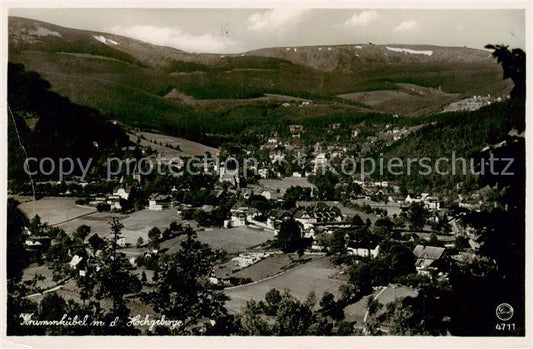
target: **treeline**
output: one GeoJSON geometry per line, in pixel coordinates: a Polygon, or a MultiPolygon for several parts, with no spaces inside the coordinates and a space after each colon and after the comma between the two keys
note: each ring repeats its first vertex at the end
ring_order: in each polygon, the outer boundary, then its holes
{"type": "Polygon", "coordinates": [[[210,71],[226,71],[236,69],[276,69],[283,65],[289,65],[293,63],[280,59],[274,58],[250,56],[245,56],[243,57],[231,57],[223,58],[215,64],[204,64],[196,62],[183,61],[179,60],[172,60],[164,70],[166,73],[179,72],[188,72],[201,71],[205,72],[210,71]]]}

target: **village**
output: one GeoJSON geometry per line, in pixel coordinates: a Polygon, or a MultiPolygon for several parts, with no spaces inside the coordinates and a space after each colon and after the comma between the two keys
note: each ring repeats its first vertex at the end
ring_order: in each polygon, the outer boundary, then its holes
{"type": "MultiPolygon", "coordinates": [[[[339,158],[346,155],[346,147],[315,145],[312,158],[285,172],[279,165],[288,155],[303,149],[271,136],[259,149],[262,153],[267,149],[268,160],[248,169],[254,176],[244,177],[242,169],[227,169],[217,160],[222,154],[214,150],[209,162],[198,165],[199,179],[182,172],[177,179],[168,175],[144,178],[137,172],[118,176],[106,186],[110,192],[86,182],[37,183],[37,187],[56,190],[56,196],[23,202],[19,208],[33,220],[26,230],[25,248],[33,255],[34,263],[24,271],[23,281],[34,289],[33,299],[38,300],[53,290],[67,299],[77,299],[79,279],[90,278],[98,256],[113,237],[109,232],[109,220],[116,216],[124,226],[121,236],[116,242],[119,250],[128,258],[132,272],[141,278],[144,289],[150,289],[154,281],[154,261],[161,255],[178,250],[186,235],[194,231],[200,240],[223,252],[226,256],[213,268],[209,281],[222,287],[230,298],[227,307],[233,313],[240,313],[250,299],[261,300],[271,288],[286,289],[302,299],[311,291],[319,295],[327,292],[342,299],[341,286],[349,281],[349,265],[362,265],[383,256],[384,245],[397,244],[409,250],[412,257],[412,273],[423,279],[446,280],[450,264],[475,260],[479,245],[477,232],[462,221],[463,212],[480,209],[489,190],[463,195],[459,194],[452,200],[437,193],[404,193],[395,181],[375,180],[357,175],[328,182],[329,189],[316,179],[321,177],[328,157],[339,158]],[[283,246],[281,240],[291,240],[292,247],[283,246]],[[60,244],[66,244],[71,247],[60,249],[60,244]]],[[[136,144],[143,153],[160,160],[162,149],[167,157],[183,153],[176,139],[170,148],[165,142],[172,141],[169,137],[143,133],[143,139],[136,144]]],[[[357,323],[356,328],[364,332],[368,315],[368,306],[358,304],[369,300],[365,297],[357,303],[345,306],[345,317],[357,323]]],[[[413,286],[373,285],[373,298],[394,289],[394,295],[417,295],[416,282],[413,286]]],[[[376,138],[370,137],[371,147],[378,142],[394,142],[409,133],[409,129],[398,129],[388,126],[376,138]]],[[[304,130],[302,125],[290,125],[289,130],[290,138],[297,138],[304,130]]],[[[397,296],[382,296],[384,304],[395,301],[397,296]]],[[[353,129],[350,137],[358,138],[360,130],[353,129]]],[[[193,156],[200,157],[204,149],[200,147],[193,156]]],[[[332,124],[328,130],[338,129],[340,125],[332,124]]],[[[363,147],[361,153],[371,151],[363,147]]]]}

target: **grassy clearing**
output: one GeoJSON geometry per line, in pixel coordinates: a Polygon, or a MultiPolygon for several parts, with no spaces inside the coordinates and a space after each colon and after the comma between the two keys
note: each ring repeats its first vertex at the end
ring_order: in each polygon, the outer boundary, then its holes
{"type": "MultiPolygon", "coordinates": [[[[251,227],[244,227],[240,227],[225,229],[225,228],[205,230],[197,232],[198,240],[209,245],[212,249],[221,249],[231,254],[236,254],[263,243],[274,238],[274,233],[260,229],[252,229],[251,227]]],[[[181,248],[180,243],[186,238],[183,236],[178,236],[163,242],[159,245],[161,250],[168,254],[177,252],[181,248]]]]}
{"type": "Polygon", "coordinates": [[[235,253],[243,251],[251,247],[256,246],[274,238],[274,233],[269,231],[242,226],[228,229],[218,229],[199,231],[197,239],[208,244],[214,249],[222,249],[230,253],[235,253]]]}
{"type": "Polygon", "coordinates": [[[172,208],[167,210],[159,211],[141,210],[128,215],[105,212],[100,213],[70,221],[60,226],[67,234],[71,235],[79,226],[84,224],[91,227],[91,233],[96,233],[101,237],[107,237],[110,232],[110,227],[109,222],[112,217],[119,217],[124,227],[122,231],[122,235],[125,239],[126,243],[135,246],[139,237],[142,237],[146,243],[148,240],[148,232],[152,227],[158,227],[161,231],[169,226],[171,222],[178,221],[176,208],[172,208]]]}
{"type": "Polygon", "coordinates": [[[47,197],[35,201],[35,207],[33,201],[24,202],[18,206],[26,216],[31,219],[36,214],[41,217],[41,221],[53,225],[70,220],[74,219],[81,216],[96,212],[95,208],[83,206],[79,206],[75,204],[76,198],[47,197]]]}
{"type": "Polygon", "coordinates": [[[27,284],[33,280],[37,276],[41,276],[45,279],[41,280],[37,280],[35,287],[31,286],[32,289],[39,290],[45,290],[52,287],[56,285],[56,283],[53,279],[53,274],[51,270],[45,265],[32,264],[24,270],[22,278],[23,283],[27,284]]]}
{"type": "Polygon", "coordinates": [[[364,318],[367,308],[368,300],[371,296],[384,306],[373,316],[377,316],[386,310],[386,305],[398,299],[404,298],[408,296],[415,297],[417,294],[416,290],[403,286],[392,287],[388,286],[389,287],[376,289],[372,295],[365,296],[355,303],[345,307],[344,311],[347,321],[355,321],[359,324],[363,323],[364,318]]]}
{"type": "Polygon", "coordinates": [[[279,190],[283,194],[289,188],[293,186],[295,187],[297,186],[315,188],[315,186],[309,182],[307,178],[293,177],[287,177],[281,180],[269,179],[263,179],[259,180],[260,185],[266,188],[273,190],[279,190]]]}
{"type": "Polygon", "coordinates": [[[138,132],[130,136],[131,141],[136,141],[137,136],[145,138],[141,140],[141,146],[149,146],[156,151],[167,157],[171,158],[179,156],[199,156],[203,157],[206,152],[208,152],[215,157],[220,153],[218,149],[182,138],[147,132],[138,132]],[[179,147],[179,151],[169,147],[179,147]]]}
{"type": "Polygon", "coordinates": [[[234,313],[241,312],[245,306],[247,301],[251,299],[258,301],[264,299],[265,294],[271,289],[275,288],[280,290],[289,289],[293,295],[300,299],[305,299],[310,292],[314,292],[318,299],[327,291],[332,293],[338,297],[339,293],[338,288],[345,282],[330,278],[338,272],[337,268],[331,264],[328,258],[321,258],[294,268],[278,276],[259,282],[225,290],[225,292],[231,299],[226,304],[228,310],[234,313]]]}
{"type": "Polygon", "coordinates": [[[275,254],[257,263],[232,274],[232,276],[242,278],[249,278],[253,281],[258,281],[290,269],[297,266],[301,263],[306,263],[319,257],[317,255],[305,256],[301,259],[295,254],[275,254]]]}

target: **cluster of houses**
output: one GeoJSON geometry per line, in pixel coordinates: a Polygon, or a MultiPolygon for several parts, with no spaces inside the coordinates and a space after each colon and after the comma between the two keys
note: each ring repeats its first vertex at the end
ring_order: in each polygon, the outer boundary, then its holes
{"type": "MultiPolygon", "coordinates": [[[[250,226],[267,230],[277,234],[282,223],[285,221],[292,219],[299,223],[302,229],[302,237],[312,241],[311,250],[320,251],[324,248],[320,244],[317,238],[319,234],[326,234],[331,235],[335,230],[353,227],[352,223],[344,220],[345,218],[337,207],[320,205],[315,202],[299,202],[298,207],[288,210],[279,209],[273,210],[265,217],[261,217],[261,213],[256,209],[248,206],[238,201],[230,210],[230,218],[224,222],[224,227],[229,228],[243,226],[250,226]]],[[[379,244],[373,243],[351,241],[348,252],[358,256],[375,258],[379,252],[379,244]]]]}
{"type": "MultiPolygon", "coordinates": [[[[89,201],[89,205],[97,206],[99,204],[104,203],[109,205],[110,210],[115,211],[119,211],[123,209],[122,202],[129,200],[131,191],[131,186],[127,185],[120,185],[115,187],[112,193],[104,197],[96,197],[89,201]]],[[[171,207],[172,200],[170,194],[153,193],[149,196],[147,210],[160,211],[171,207]]]]}
{"type": "Polygon", "coordinates": [[[469,98],[454,102],[445,107],[442,112],[457,111],[473,111],[478,109],[486,105],[490,105],[495,102],[500,102],[505,99],[509,98],[509,96],[494,97],[489,94],[485,96],[475,95],[469,98]]]}
{"type": "Polygon", "coordinates": [[[422,193],[421,195],[414,197],[409,196],[408,194],[404,201],[404,202],[409,205],[415,202],[418,203],[423,203],[425,208],[429,210],[439,210],[440,208],[440,201],[435,197],[427,193],[422,193]]]}

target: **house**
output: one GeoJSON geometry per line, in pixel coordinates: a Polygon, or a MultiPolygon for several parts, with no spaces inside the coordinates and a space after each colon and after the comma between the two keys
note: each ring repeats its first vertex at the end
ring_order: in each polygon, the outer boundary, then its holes
{"type": "Polygon", "coordinates": [[[445,251],[445,247],[425,246],[421,245],[417,245],[413,251],[413,253],[417,259],[415,264],[418,274],[423,275],[429,275],[431,270],[436,270],[434,263],[440,259],[445,251]]]}
{"type": "Polygon", "coordinates": [[[424,205],[426,209],[431,210],[439,210],[440,208],[440,203],[437,198],[431,197],[429,197],[424,200],[424,205]]]}
{"type": "Polygon", "coordinates": [[[122,208],[121,204],[121,200],[128,200],[130,193],[130,188],[128,187],[119,186],[114,188],[113,193],[107,197],[106,202],[106,203],[110,205],[111,210],[121,210],[122,208]]]}
{"type": "Polygon", "coordinates": [[[268,175],[268,169],[264,168],[260,168],[259,170],[258,168],[258,172],[259,176],[263,179],[266,179],[268,175]]]}
{"type": "Polygon", "coordinates": [[[120,247],[125,247],[126,245],[126,241],[124,237],[121,237],[117,239],[117,245],[120,247]]]}
{"type": "Polygon", "coordinates": [[[298,133],[304,131],[304,126],[300,124],[297,124],[293,125],[289,125],[289,129],[291,133],[298,133]]]}
{"type": "Polygon", "coordinates": [[[353,242],[348,245],[347,249],[348,253],[349,253],[356,256],[365,257],[375,258],[378,256],[379,252],[379,246],[378,244],[374,242],[366,243],[357,242],[353,242]]]}
{"type": "Polygon", "coordinates": [[[267,226],[270,228],[275,230],[283,221],[289,220],[292,216],[290,212],[286,210],[272,210],[267,220],[267,226]]]}
{"type": "Polygon", "coordinates": [[[311,215],[307,212],[303,210],[299,210],[297,211],[296,211],[293,217],[297,222],[301,223],[304,229],[305,230],[306,230],[313,227],[313,224],[317,222],[317,218],[311,215]]]}
{"type": "Polygon", "coordinates": [[[42,247],[42,243],[40,241],[36,241],[31,239],[27,239],[25,242],[25,244],[27,247],[28,248],[38,248],[42,247]]]}
{"type": "Polygon", "coordinates": [[[387,200],[389,201],[387,202],[400,204],[404,203],[404,199],[402,197],[395,195],[389,195],[387,200]]]}
{"type": "Polygon", "coordinates": [[[29,251],[34,251],[39,250],[44,251],[48,249],[48,248],[51,244],[52,240],[50,237],[46,236],[31,236],[25,241],[24,246],[25,244],[24,248],[29,251]]]}
{"type": "Polygon", "coordinates": [[[277,153],[273,153],[269,154],[269,158],[270,158],[272,164],[277,164],[275,163],[281,164],[283,163],[285,158],[285,154],[281,152],[278,151],[277,153]]]}
{"type": "Polygon", "coordinates": [[[425,208],[431,210],[439,210],[440,208],[440,201],[436,198],[427,193],[422,193],[422,194],[416,197],[412,197],[408,194],[405,200],[405,203],[410,205],[411,203],[416,202],[416,203],[421,202],[423,203],[425,208]]]}
{"type": "Polygon", "coordinates": [[[91,247],[94,251],[101,250],[106,246],[106,243],[102,238],[101,239],[97,233],[93,233],[87,240],[87,241],[91,247]]]}
{"type": "Polygon", "coordinates": [[[317,173],[317,171],[322,169],[323,170],[325,166],[326,168],[327,162],[326,154],[324,153],[319,153],[313,161],[312,159],[313,165],[314,163],[313,172],[316,173],[317,173]]]}
{"type": "Polygon", "coordinates": [[[239,175],[239,171],[238,169],[232,170],[228,170],[224,167],[220,167],[219,178],[219,182],[223,183],[227,182],[235,186],[238,186],[240,182],[239,175]]]}
{"type": "Polygon", "coordinates": [[[148,209],[150,210],[157,211],[161,211],[170,207],[171,205],[171,199],[170,195],[155,193],[150,196],[148,209]]]}
{"type": "Polygon", "coordinates": [[[77,267],[79,263],[83,260],[83,257],[77,256],[79,255],[74,255],[69,263],[69,266],[74,269],[75,268],[77,267]]]}
{"type": "Polygon", "coordinates": [[[247,219],[246,221],[247,215],[247,214],[250,208],[242,203],[240,202],[236,202],[230,210],[230,220],[225,221],[225,227],[237,227],[246,225],[247,219]]]}
{"type": "Polygon", "coordinates": [[[130,192],[130,188],[126,188],[121,186],[117,186],[113,191],[113,195],[125,200],[128,200],[130,192]]]}
{"type": "Polygon", "coordinates": [[[107,200],[106,201],[107,204],[110,205],[110,209],[113,210],[121,210],[122,208],[120,201],[121,199],[120,197],[112,195],[109,195],[107,200]]]}
{"type": "Polygon", "coordinates": [[[246,223],[247,223],[252,220],[254,220],[261,214],[259,210],[255,208],[250,208],[246,213],[246,223]]]}
{"type": "Polygon", "coordinates": [[[278,201],[282,199],[283,195],[281,192],[277,192],[274,190],[265,189],[259,194],[269,200],[278,200],[278,201]]]}

